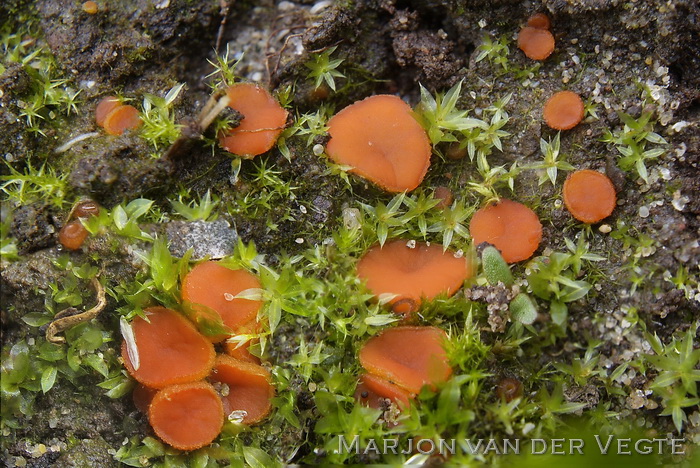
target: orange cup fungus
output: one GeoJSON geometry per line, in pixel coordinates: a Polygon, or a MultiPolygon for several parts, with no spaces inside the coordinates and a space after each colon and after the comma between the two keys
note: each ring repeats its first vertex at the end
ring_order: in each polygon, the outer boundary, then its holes
{"type": "Polygon", "coordinates": [[[361,375],[354,395],[356,399],[365,405],[377,409],[383,409],[385,400],[388,399],[395,403],[401,408],[405,408],[409,406],[411,395],[404,390],[383,378],[367,373],[361,375]]]}
{"type": "Polygon", "coordinates": [[[499,249],[505,261],[511,263],[521,261],[531,257],[538,247],[542,237],[542,226],[537,216],[531,209],[524,205],[510,200],[503,199],[498,203],[489,205],[477,211],[470,222],[470,231],[476,245],[486,241],[499,249]]]}
{"type": "Polygon", "coordinates": [[[386,243],[382,248],[378,245],[371,248],[359,261],[357,267],[357,275],[363,280],[370,291],[381,300],[383,295],[396,296],[389,300],[394,312],[409,316],[418,309],[422,299],[431,299],[442,293],[452,296],[471,275],[471,266],[465,257],[458,257],[450,251],[443,251],[442,245],[417,242],[414,247],[409,247],[406,240],[396,240],[386,243]]]}
{"type": "Polygon", "coordinates": [[[329,120],[328,125],[330,138],[325,151],[334,162],[351,167],[350,171],[372,182],[390,192],[400,192],[413,190],[421,183],[430,165],[431,147],[427,134],[413,116],[411,108],[398,97],[390,95],[375,95],[346,107],[329,120]]]}
{"type": "Polygon", "coordinates": [[[564,204],[575,219],[590,224],[599,222],[611,214],[616,204],[616,192],[613,184],[607,176],[594,170],[579,170],[569,175],[564,183],[563,190],[564,204]]]}
{"type": "Polygon", "coordinates": [[[529,59],[541,61],[544,60],[550,56],[554,50],[555,46],[555,38],[549,30],[530,26],[524,26],[518,34],[517,42],[518,46],[529,59]]]}
{"type": "MultiPolygon", "coordinates": [[[[261,301],[234,297],[247,289],[261,289],[261,284],[257,277],[245,270],[235,270],[227,268],[214,261],[206,261],[195,266],[185,277],[182,283],[182,299],[190,304],[196,314],[195,321],[214,313],[218,314],[225,325],[234,333],[255,321],[258,311],[262,305],[261,301]]],[[[222,334],[209,338],[214,342],[219,342],[230,336],[222,334]]]]}
{"type": "Polygon", "coordinates": [[[199,333],[192,323],[179,313],[163,307],[153,307],[144,309],[148,320],[138,317],[131,322],[138,358],[138,367],[133,364],[137,361],[136,356],[131,356],[129,347],[125,341],[122,345],[122,356],[126,369],[139,383],[152,388],[163,388],[167,386],[200,380],[207,376],[214,364],[215,354],[212,343],[199,333]]]}
{"type": "Polygon", "coordinates": [[[497,383],[496,388],[496,393],[499,398],[508,402],[521,397],[523,393],[523,388],[522,384],[519,380],[512,378],[503,378],[497,383]]]}
{"type": "Polygon", "coordinates": [[[551,27],[551,22],[549,18],[546,14],[542,13],[536,13],[529,17],[527,22],[527,26],[539,29],[549,30],[551,27]]]}
{"type": "Polygon", "coordinates": [[[448,187],[443,186],[439,186],[435,188],[433,194],[433,198],[440,201],[436,206],[436,208],[445,209],[449,207],[452,203],[454,199],[454,196],[452,192],[448,187]]]}
{"type": "Polygon", "coordinates": [[[219,136],[220,145],[227,151],[242,157],[250,158],[266,152],[272,148],[286,125],[288,113],[266,90],[254,84],[241,83],[228,87],[227,94],[229,101],[229,107],[233,108],[244,117],[238,126],[219,136]]]}
{"type": "MultiPolygon", "coordinates": [[[[400,326],[388,329],[367,341],[359,353],[359,360],[364,369],[374,376],[386,380],[411,395],[418,394],[423,386],[427,385],[434,390],[437,384],[448,380],[452,372],[444,346],[444,342],[448,339],[444,331],[436,327],[416,326],[400,326]]],[[[385,390],[370,379],[362,381],[368,388],[386,398],[390,398],[385,390]]],[[[394,395],[397,399],[402,400],[399,396],[394,395]]]]}
{"type": "Polygon", "coordinates": [[[82,7],[83,11],[89,14],[96,14],[98,11],[98,6],[96,2],[92,1],[87,1],[82,4],[82,7]]]}
{"type": "Polygon", "coordinates": [[[226,355],[219,355],[209,378],[214,382],[225,384],[227,388],[222,392],[222,396],[225,413],[228,415],[235,411],[242,411],[242,423],[247,424],[254,424],[265,418],[271,410],[271,400],[274,396],[274,387],[272,386],[270,373],[260,365],[239,360],[226,355]]]}
{"type": "Polygon", "coordinates": [[[159,391],[153,398],[148,410],[149,421],[156,434],[166,443],[180,450],[194,450],[210,444],[220,434],[224,420],[224,411],[221,399],[211,384],[202,381],[183,384],[173,385],[159,391]]]}
{"type": "Polygon", "coordinates": [[[77,203],[74,207],[72,211],[72,217],[77,218],[86,218],[91,216],[95,216],[99,215],[100,211],[100,206],[95,202],[91,200],[84,200],[77,203]]]}
{"type": "Polygon", "coordinates": [[[87,237],[89,233],[88,232],[79,220],[73,220],[64,225],[59,232],[59,241],[63,247],[69,250],[76,250],[80,248],[87,237]]]}
{"type": "Polygon", "coordinates": [[[143,413],[147,414],[151,403],[154,397],[158,391],[158,389],[151,388],[139,383],[137,384],[132,393],[132,399],[137,409],[143,413]]]}
{"type": "Polygon", "coordinates": [[[115,96],[109,96],[102,99],[96,108],[95,115],[96,123],[105,129],[108,134],[117,136],[123,134],[124,131],[138,128],[142,123],[138,110],[134,107],[130,105],[123,105],[115,96]]]}
{"type": "Polygon", "coordinates": [[[581,98],[578,94],[571,91],[559,91],[549,98],[545,104],[543,111],[543,116],[547,125],[551,128],[558,130],[568,130],[579,124],[584,119],[584,104],[581,98]]]}
{"type": "Polygon", "coordinates": [[[99,205],[95,202],[91,200],[84,200],[76,204],[71,211],[67,223],[61,229],[58,236],[59,242],[64,247],[70,250],[76,250],[80,248],[87,237],[89,233],[82,224],[80,220],[75,218],[85,218],[98,215],[100,210],[99,205]]]}
{"type": "Polygon", "coordinates": [[[96,122],[98,126],[103,127],[106,118],[109,113],[122,105],[122,104],[118,98],[114,96],[107,96],[100,101],[97,106],[95,112],[95,116],[96,122]]]}

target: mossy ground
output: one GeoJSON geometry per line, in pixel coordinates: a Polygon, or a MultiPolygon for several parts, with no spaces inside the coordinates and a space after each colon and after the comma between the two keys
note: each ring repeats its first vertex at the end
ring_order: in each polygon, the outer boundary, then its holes
{"type": "MultiPolygon", "coordinates": [[[[165,463],[216,467],[216,460],[266,465],[266,456],[285,462],[404,462],[408,457],[336,456],[330,452],[339,434],[384,437],[392,433],[349,399],[358,370],[356,349],[391,316],[367,299],[352,270],[359,255],[385,231],[387,236],[442,240],[450,225],[431,208],[419,213],[411,205],[438,186],[449,186],[465,216],[485,200],[470,184],[484,177],[468,157],[457,161],[436,156],[418,194],[388,214],[376,215],[393,197],[331,165],[314,147],[325,142],[323,129],[308,118],[313,112],[326,117],[357,99],[376,93],[398,93],[414,106],[421,99],[418,81],[432,93],[443,92],[463,80],[459,107],[480,119],[496,101],[511,93],[502,151],[493,148],[487,157],[491,167],[529,166],[542,161],[540,138],[551,142],[556,134],[541,121],[541,105],[553,92],[566,88],[582,94],[590,112],[582,125],[561,134],[561,152],[575,168],[604,169],[617,185],[619,204],[610,219],[590,228],[573,221],[561,202],[562,169],[553,185],[535,169],[519,172],[512,191],[503,183],[494,187],[499,195],[526,203],[538,213],[545,230],[538,256],[567,251],[566,241],[585,237],[589,252],[603,257],[570,277],[593,286],[585,298],[570,302],[563,325],[552,323],[549,298],[537,298],[541,318],[531,328],[508,322],[504,332],[496,331],[499,289],[480,303],[466,301],[464,294],[425,305],[421,321],[452,329],[456,379],[437,395],[423,394],[401,437],[552,437],[580,423],[605,431],[637,432],[647,437],[686,437],[688,453],[700,442],[700,408],[680,378],[658,387],[663,372],[691,372],[698,365],[683,350],[700,317],[699,259],[700,37],[697,3],[681,0],[618,3],[613,1],[357,1],[327,6],[305,2],[234,2],[222,42],[239,62],[237,75],[269,84],[274,92],[289,92],[289,108],[299,125],[287,141],[289,159],[279,149],[232,167],[232,157],[216,147],[211,133],[173,162],[158,158],[165,151],[135,133],[109,138],[94,125],[93,110],[102,95],[119,94],[140,105],[146,93],[162,96],[179,82],[187,85],[171,108],[178,123],[196,115],[209,97],[214,48],[221,19],[219,1],[112,1],[95,16],[84,13],[79,2],[14,0],[0,4],[2,44],[7,54],[0,67],[0,149],[6,163],[2,167],[4,190],[2,289],[3,388],[2,458],[5,466],[109,466],[165,463]],[[269,313],[280,317],[266,350],[279,389],[273,419],[253,430],[229,427],[219,446],[185,456],[163,449],[132,405],[117,357],[119,317],[150,303],[174,301],[177,289],[155,274],[154,263],[176,268],[175,260],[153,254],[148,235],[162,233],[170,221],[191,217],[226,220],[245,244],[252,242],[265,261],[237,249],[234,261],[267,276],[269,313]],[[56,234],[75,199],[89,195],[109,210],[143,197],[155,202],[123,227],[111,221],[77,253],[65,253],[56,244],[56,234]],[[616,143],[602,141],[623,129],[622,112],[638,120],[650,112],[650,126],[667,141],[661,156],[647,161],[646,182],[635,167],[622,172],[616,143]],[[110,291],[108,306],[95,322],[73,332],[58,353],[43,340],[44,327],[54,313],[68,306],[90,307],[94,299],[85,279],[98,272],[110,291]],[[544,64],[534,64],[518,51],[513,37],[528,15],[539,10],[551,15],[558,50],[544,64]],[[335,77],[338,92],[318,93],[306,62],[333,47],[343,77],[335,77]],[[518,405],[501,405],[492,390],[502,376],[522,380],[526,392],[518,405]],[[196,205],[209,190],[215,201],[212,210],[185,215],[169,202],[178,198],[196,205]],[[54,151],[73,137],[97,131],[60,154],[54,151]],[[423,233],[421,215],[437,227],[423,233]],[[678,411],[687,417],[679,434],[678,411]]],[[[528,267],[520,264],[512,270],[520,287],[527,288],[528,267]]],[[[469,238],[451,234],[454,249],[469,249],[469,238]]],[[[487,462],[507,465],[512,460],[490,454],[487,462]]],[[[479,463],[479,457],[454,458],[456,464],[479,463]]]]}

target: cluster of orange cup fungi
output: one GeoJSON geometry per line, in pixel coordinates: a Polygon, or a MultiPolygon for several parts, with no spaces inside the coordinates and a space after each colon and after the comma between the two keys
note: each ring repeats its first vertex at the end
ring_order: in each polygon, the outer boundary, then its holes
{"type": "Polygon", "coordinates": [[[234,297],[243,290],[261,287],[256,277],[244,270],[230,270],[210,260],[194,267],[183,279],[182,294],[184,305],[193,311],[192,319],[196,322],[202,319],[220,321],[232,332],[209,337],[201,334],[193,323],[181,313],[162,307],[153,307],[145,310],[147,320],[139,317],[132,321],[133,347],[125,340],[122,345],[122,356],[126,369],[140,383],[133,395],[136,406],[147,414],[153,430],[165,443],[182,450],[193,450],[210,444],[221,432],[226,417],[237,420],[244,424],[254,424],[265,418],[270,411],[274,390],[270,373],[250,351],[247,346],[237,347],[228,343],[224,345],[225,354],[217,354],[214,345],[240,333],[252,333],[259,329],[256,317],[262,302],[234,297]]]}
{"type": "Polygon", "coordinates": [[[105,130],[108,134],[117,136],[122,134],[127,130],[133,130],[139,127],[142,123],[138,110],[134,106],[122,104],[120,100],[114,96],[107,96],[100,101],[97,106],[95,112],[96,123],[105,130]]]}
{"type": "Polygon", "coordinates": [[[518,35],[517,43],[519,47],[528,58],[539,61],[544,60],[550,56],[554,50],[555,46],[555,41],[554,37],[550,31],[551,23],[549,19],[545,14],[537,13],[529,18],[526,26],[522,28],[518,35]]]}
{"type": "Polygon", "coordinates": [[[76,250],[80,248],[87,237],[89,233],[85,228],[80,220],[93,216],[99,215],[100,209],[99,205],[91,200],[84,200],[75,204],[68,217],[68,222],[59,230],[58,238],[61,245],[68,250],[76,250]]]}
{"type": "MultiPolygon", "coordinates": [[[[182,282],[182,299],[195,322],[214,319],[223,323],[231,332],[205,338],[187,318],[177,312],[160,307],[146,309],[148,320],[138,318],[131,323],[140,361],[136,366],[125,341],[122,352],[126,368],[141,385],[133,392],[136,405],[147,413],[155,434],[172,446],[186,451],[207,445],[219,435],[226,415],[240,410],[244,424],[259,422],[269,413],[274,390],[269,373],[249,350],[250,341],[241,347],[226,340],[236,334],[257,334],[262,328],[256,317],[262,301],[236,295],[262,288],[258,279],[247,271],[230,269],[210,260],[194,267],[182,282]],[[224,342],[225,354],[216,354],[214,344],[224,342]]],[[[325,149],[332,160],[389,192],[411,191],[420,185],[430,165],[431,145],[427,134],[413,116],[411,108],[397,96],[374,95],[345,108],[328,121],[330,138],[325,149]]],[[[425,384],[434,389],[453,373],[443,346],[448,335],[437,327],[403,325],[388,329],[367,341],[358,357],[366,373],[360,376],[355,396],[361,403],[384,410],[388,399],[400,409],[405,408],[425,384]]],[[[468,258],[443,249],[440,245],[400,240],[370,248],[357,264],[357,273],[378,301],[387,302],[395,313],[410,321],[424,300],[453,295],[475,272],[468,258]]],[[[242,116],[238,126],[218,136],[223,149],[243,157],[253,157],[271,149],[285,126],[289,114],[268,92],[256,85],[241,83],[227,89],[228,105],[242,116]]],[[[542,239],[542,226],[536,214],[523,204],[505,199],[476,211],[469,225],[475,244],[490,243],[500,250],[505,261],[512,263],[532,257],[542,239]]],[[[566,180],[563,191],[565,205],[576,219],[593,224],[610,215],[616,203],[615,188],[606,176],[590,169],[573,172],[566,180]]],[[[544,119],[552,129],[569,130],[582,121],[584,110],[582,99],[570,90],[554,94],[544,106],[544,119]]],[[[530,59],[545,60],[555,49],[548,16],[536,13],[518,35],[518,46],[530,59]]],[[[96,119],[110,134],[139,126],[138,111],[110,96],[98,104],[96,119]]],[[[498,386],[499,396],[509,401],[523,393],[520,382],[505,378],[498,386]]],[[[448,188],[440,187],[434,192],[444,210],[454,199],[448,188]]]]}

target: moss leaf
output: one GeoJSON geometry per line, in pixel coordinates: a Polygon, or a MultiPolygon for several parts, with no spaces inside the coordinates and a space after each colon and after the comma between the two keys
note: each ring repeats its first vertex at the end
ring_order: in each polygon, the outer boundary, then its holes
{"type": "Polygon", "coordinates": [[[532,324],[535,320],[537,316],[537,309],[531,298],[526,293],[520,293],[510,302],[509,308],[512,319],[526,325],[532,324]]]}
{"type": "Polygon", "coordinates": [[[482,250],[482,267],[487,280],[492,285],[497,285],[500,281],[506,286],[511,286],[514,280],[508,265],[501,255],[498,249],[493,246],[488,246],[482,250]]]}

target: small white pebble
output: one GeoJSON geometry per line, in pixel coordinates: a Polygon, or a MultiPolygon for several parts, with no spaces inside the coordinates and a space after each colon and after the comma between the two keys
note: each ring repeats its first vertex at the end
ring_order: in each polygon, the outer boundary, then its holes
{"type": "Polygon", "coordinates": [[[308,386],[308,390],[312,393],[316,391],[317,389],[317,384],[314,382],[310,382],[308,386]]]}
{"type": "Polygon", "coordinates": [[[307,213],[307,209],[304,205],[300,205],[300,208],[299,209],[301,213],[305,214],[307,213]]]}
{"type": "Polygon", "coordinates": [[[234,300],[234,295],[233,295],[229,293],[223,293],[225,300],[229,302],[234,300]]]}
{"type": "Polygon", "coordinates": [[[312,150],[314,154],[314,155],[318,156],[322,154],[324,152],[324,148],[323,145],[319,144],[317,144],[313,146],[312,150]]]}
{"type": "Polygon", "coordinates": [[[681,121],[677,122],[671,126],[671,130],[678,133],[688,126],[691,125],[686,121],[681,121]]]}
{"type": "Polygon", "coordinates": [[[411,249],[414,249],[416,246],[416,241],[414,240],[409,240],[408,242],[407,240],[406,246],[411,249]]]}
{"type": "Polygon", "coordinates": [[[457,258],[462,258],[464,254],[464,251],[461,249],[458,250],[458,251],[454,253],[454,257],[457,258]]]}
{"type": "Polygon", "coordinates": [[[247,415],[247,411],[243,410],[235,410],[230,413],[227,418],[230,422],[239,424],[243,422],[243,420],[247,415]]]}
{"type": "Polygon", "coordinates": [[[346,229],[355,229],[360,227],[360,222],[361,214],[359,210],[355,208],[345,208],[342,213],[343,219],[343,223],[346,229]]]}
{"type": "Polygon", "coordinates": [[[606,234],[610,233],[612,230],[611,226],[607,224],[602,224],[604,225],[599,226],[598,231],[599,229],[599,232],[606,234]]]}
{"type": "Polygon", "coordinates": [[[297,244],[301,244],[304,243],[304,239],[300,237],[301,238],[296,238],[295,241],[297,244]]]}
{"type": "Polygon", "coordinates": [[[681,192],[678,190],[673,193],[672,207],[673,206],[675,210],[679,211],[683,211],[686,205],[690,200],[687,196],[681,195],[681,192]]]}
{"type": "Polygon", "coordinates": [[[317,3],[313,5],[309,11],[312,15],[314,15],[320,12],[328,7],[332,5],[332,1],[325,0],[327,1],[322,1],[317,3]]]}
{"type": "Polygon", "coordinates": [[[641,206],[638,211],[638,215],[642,218],[646,218],[649,216],[650,212],[648,207],[646,206],[641,206]]]}
{"type": "Polygon", "coordinates": [[[484,28],[487,26],[487,23],[485,19],[480,19],[478,23],[479,27],[483,29],[484,28]]]}

